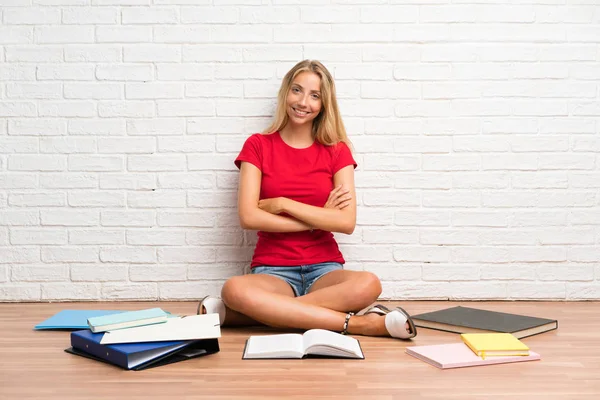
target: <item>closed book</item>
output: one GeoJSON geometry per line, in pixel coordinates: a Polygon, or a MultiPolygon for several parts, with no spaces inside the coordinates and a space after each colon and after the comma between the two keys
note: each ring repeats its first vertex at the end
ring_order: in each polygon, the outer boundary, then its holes
{"type": "Polygon", "coordinates": [[[530,336],[548,331],[553,330],[558,328],[558,321],[550,319],[507,313],[458,306],[432,312],[414,315],[412,317],[414,324],[418,327],[427,328],[458,333],[481,333],[490,332],[511,333],[517,338],[521,338],[530,336]]]}
{"type": "Polygon", "coordinates": [[[193,340],[217,338],[221,336],[219,315],[216,313],[196,315],[169,318],[165,323],[130,328],[111,331],[106,332],[101,340],[101,344],[134,343],[181,340],[193,340]]]}
{"type": "Polygon", "coordinates": [[[79,330],[88,328],[87,320],[92,317],[122,313],[122,311],[116,310],[63,310],[37,324],[34,328],[36,330],[79,330]]]}
{"type": "Polygon", "coordinates": [[[461,334],[461,338],[466,345],[477,355],[485,359],[486,357],[493,356],[525,356],[529,355],[529,347],[527,346],[511,334],[507,333],[472,333],[468,334],[461,334]]]}
{"type": "Polygon", "coordinates": [[[95,333],[121,329],[167,322],[169,314],[159,308],[154,308],[142,310],[132,311],[115,314],[93,317],[88,319],[88,325],[91,331],[95,333]]]}
{"type": "Polygon", "coordinates": [[[168,364],[218,352],[219,350],[218,339],[210,339],[186,341],[173,341],[103,345],[99,343],[104,333],[93,333],[88,330],[71,332],[71,348],[64,350],[69,353],[109,363],[128,370],[139,370],[168,364]]]}
{"type": "Polygon", "coordinates": [[[530,351],[528,356],[500,356],[483,359],[475,354],[465,343],[454,343],[406,347],[406,353],[429,364],[441,369],[447,369],[489,365],[540,360],[541,356],[537,352],[530,351]]]}

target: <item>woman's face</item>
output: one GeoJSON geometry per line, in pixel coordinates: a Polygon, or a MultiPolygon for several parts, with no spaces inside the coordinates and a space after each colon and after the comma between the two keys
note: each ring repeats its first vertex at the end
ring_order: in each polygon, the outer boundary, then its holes
{"type": "Polygon", "coordinates": [[[312,72],[302,72],[295,77],[288,93],[286,101],[286,110],[289,118],[289,122],[296,125],[312,124],[312,122],[319,114],[322,108],[321,89],[321,78],[316,74],[312,72]]]}

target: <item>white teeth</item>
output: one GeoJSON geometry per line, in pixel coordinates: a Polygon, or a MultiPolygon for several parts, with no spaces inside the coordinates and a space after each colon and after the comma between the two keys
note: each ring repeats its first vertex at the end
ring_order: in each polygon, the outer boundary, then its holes
{"type": "Polygon", "coordinates": [[[307,112],[298,110],[294,108],[293,109],[297,114],[302,115],[306,115],[309,113],[307,112]]]}

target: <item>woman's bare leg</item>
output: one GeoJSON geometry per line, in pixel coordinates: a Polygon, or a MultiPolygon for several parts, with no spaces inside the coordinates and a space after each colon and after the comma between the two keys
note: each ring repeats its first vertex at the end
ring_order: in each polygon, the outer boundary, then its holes
{"type": "Polygon", "coordinates": [[[361,271],[336,270],[326,274],[317,280],[312,286],[307,294],[298,298],[300,302],[316,305],[333,310],[343,312],[351,311],[356,312],[368,306],[377,300],[382,290],[379,278],[375,275],[369,272],[361,271]]]}
{"type": "MultiPolygon", "coordinates": [[[[263,324],[275,327],[281,327],[299,329],[311,329],[318,328],[341,332],[347,313],[338,311],[305,302],[293,297],[292,289],[286,282],[278,278],[263,274],[256,274],[233,277],[225,283],[222,292],[223,299],[229,310],[235,311],[263,324]]],[[[383,336],[389,335],[385,328],[384,317],[371,314],[364,316],[355,316],[350,319],[348,333],[383,336]]]]}
{"type": "MultiPolygon", "coordinates": [[[[303,303],[315,305],[337,311],[344,312],[361,310],[374,302],[381,293],[381,285],[378,277],[369,272],[357,271],[336,270],[326,274],[315,282],[310,289],[308,294],[298,297],[297,300],[303,303]]],[[[294,292],[288,284],[279,278],[266,275],[270,278],[260,282],[260,286],[267,290],[294,298],[294,292]]],[[[226,311],[226,320],[223,325],[256,325],[257,321],[228,307],[226,311]]]]}
{"type": "MultiPolygon", "coordinates": [[[[379,279],[372,273],[360,271],[337,270],[326,274],[315,282],[310,289],[308,294],[294,298],[303,303],[315,305],[333,310],[342,312],[357,311],[366,307],[376,301],[381,292],[381,285],[379,279]]],[[[255,282],[255,286],[265,290],[290,297],[294,297],[294,293],[289,284],[279,278],[267,275],[258,274],[256,275],[268,277],[255,282]]],[[[223,325],[257,325],[261,323],[234,309],[227,307],[226,314],[226,319],[223,325]]],[[[227,284],[224,288],[225,293],[231,285],[227,284]]],[[[237,281],[241,277],[233,277],[233,282],[237,281]]]]}
{"type": "MultiPolygon", "coordinates": [[[[252,282],[255,286],[271,292],[279,294],[288,297],[294,298],[295,294],[293,290],[289,284],[281,279],[273,276],[258,274],[267,278],[252,282]]],[[[225,300],[224,300],[226,307],[225,320],[221,325],[232,326],[248,326],[261,325],[262,323],[256,321],[250,317],[230,308],[225,300]]],[[[228,291],[227,287],[232,285],[228,285],[229,280],[228,280],[224,286],[224,290],[228,291]]],[[[238,276],[229,279],[236,281],[237,281],[238,276]]],[[[222,298],[224,297],[223,290],[222,291],[222,298]]]]}
{"type": "MultiPolygon", "coordinates": [[[[361,310],[375,302],[381,293],[382,288],[379,278],[370,272],[362,271],[335,270],[318,279],[310,289],[308,294],[297,299],[335,310],[344,312],[361,310]]],[[[383,328],[386,334],[385,323],[381,324],[382,317],[365,316],[365,318],[352,317],[349,330],[359,329],[358,331],[365,332],[371,329],[375,330],[370,334],[380,336],[383,328]],[[357,323],[361,323],[366,326],[358,327],[351,322],[357,323]]],[[[407,321],[405,325],[405,330],[410,331],[410,326],[407,321]]]]}

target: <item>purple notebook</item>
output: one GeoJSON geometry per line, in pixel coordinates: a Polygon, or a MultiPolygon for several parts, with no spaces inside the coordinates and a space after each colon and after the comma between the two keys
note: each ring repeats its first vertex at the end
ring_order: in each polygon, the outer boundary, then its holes
{"type": "Polygon", "coordinates": [[[530,351],[530,356],[500,356],[486,357],[485,360],[475,354],[468,346],[463,343],[452,343],[448,344],[406,347],[406,353],[430,364],[442,369],[456,368],[485,365],[507,363],[540,360],[541,356],[537,353],[530,351]]]}

